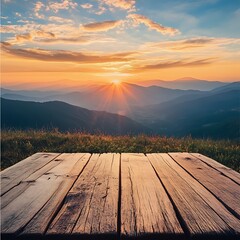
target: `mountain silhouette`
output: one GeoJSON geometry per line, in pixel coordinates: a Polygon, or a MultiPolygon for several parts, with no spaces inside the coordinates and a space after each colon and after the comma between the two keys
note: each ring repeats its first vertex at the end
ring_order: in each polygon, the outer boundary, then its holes
{"type": "Polygon", "coordinates": [[[82,108],[70,105],[66,103],[56,101],[43,103],[11,100],[1,98],[1,113],[2,128],[27,129],[45,129],[50,130],[56,128],[62,131],[82,131],[91,133],[118,134],[130,134],[145,133],[149,132],[149,129],[125,116],[97,111],[92,111],[82,108]]]}

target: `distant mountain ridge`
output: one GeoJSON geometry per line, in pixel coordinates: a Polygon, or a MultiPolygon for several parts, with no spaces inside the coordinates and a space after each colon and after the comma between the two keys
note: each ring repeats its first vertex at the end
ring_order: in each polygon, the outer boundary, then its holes
{"type": "Polygon", "coordinates": [[[196,90],[186,90],[170,89],[157,86],[153,86],[147,87],[139,86],[135,84],[125,83],[121,83],[121,87],[114,84],[109,84],[84,91],[80,92],[55,93],[53,94],[50,92],[43,92],[42,97],[40,91],[35,95],[35,91],[29,91],[26,95],[25,91],[18,91],[8,90],[4,89],[1,94],[3,98],[15,100],[30,101],[44,102],[49,101],[61,101],[77,106],[86,108],[92,110],[97,110],[110,112],[125,115],[130,111],[132,107],[138,105],[142,106],[152,104],[156,104],[169,101],[180,96],[192,94],[196,94],[199,92],[196,90]]]}
{"type": "Polygon", "coordinates": [[[184,77],[186,78],[182,78],[175,80],[170,81],[160,80],[151,80],[141,81],[137,83],[144,86],[153,86],[151,85],[158,86],[173,89],[189,90],[193,90],[208,91],[212,90],[216,88],[224,86],[229,84],[229,82],[211,81],[197,79],[190,77],[184,77]]]}

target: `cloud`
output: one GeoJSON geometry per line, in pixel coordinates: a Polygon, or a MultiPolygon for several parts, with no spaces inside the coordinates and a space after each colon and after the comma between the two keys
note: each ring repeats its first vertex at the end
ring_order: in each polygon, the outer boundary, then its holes
{"type": "Polygon", "coordinates": [[[213,60],[215,60],[212,58],[203,58],[205,59],[201,59],[189,61],[185,60],[173,61],[166,61],[155,64],[144,65],[144,66],[139,67],[132,69],[137,72],[137,71],[146,70],[155,70],[168,68],[185,67],[192,67],[197,66],[206,65],[210,64],[214,62],[213,60]]]}
{"type": "Polygon", "coordinates": [[[55,34],[51,32],[49,32],[39,31],[41,30],[35,32],[35,36],[42,37],[51,38],[55,38],[55,34]]]}
{"type": "Polygon", "coordinates": [[[99,5],[98,8],[99,9],[95,11],[93,10],[92,12],[98,15],[102,15],[107,9],[102,5],[99,5]]]}
{"type": "Polygon", "coordinates": [[[58,34],[68,34],[73,33],[79,31],[79,28],[74,26],[71,24],[40,24],[32,23],[33,22],[22,25],[1,25],[0,28],[0,32],[4,33],[23,34],[34,31],[41,31],[48,32],[52,32],[57,35],[58,34]]]}
{"type": "Polygon", "coordinates": [[[133,20],[135,26],[138,26],[140,24],[145,24],[149,29],[156,30],[158,32],[159,32],[164,35],[174,35],[179,33],[181,32],[177,29],[169,27],[167,27],[153,21],[147,17],[139,14],[132,14],[128,15],[128,18],[133,20]]]}
{"type": "Polygon", "coordinates": [[[136,11],[135,5],[136,1],[134,0],[100,0],[101,4],[104,4],[110,7],[120,8],[121,9],[128,10],[129,12],[134,11],[136,11]]]}
{"type": "Polygon", "coordinates": [[[38,43],[45,43],[49,44],[62,43],[79,44],[84,44],[99,43],[104,43],[111,42],[111,43],[115,41],[114,39],[100,36],[90,35],[82,35],[80,36],[65,37],[51,38],[47,38],[38,40],[38,43]]]}
{"type": "Polygon", "coordinates": [[[54,34],[50,32],[46,32],[38,30],[39,31],[34,31],[30,33],[22,34],[17,34],[15,37],[15,41],[12,41],[13,43],[18,42],[33,41],[36,37],[45,38],[55,38],[55,34],[54,34]]]}
{"type": "Polygon", "coordinates": [[[88,54],[80,52],[67,51],[61,50],[56,50],[34,49],[24,49],[14,48],[9,44],[5,42],[1,44],[1,49],[6,53],[11,55],[20,57],[28,59],[33,59],[42,61],[57,62],[65,62],[88,63],[93,63],[116,62],[124,62],[128,61],[133,60],[132,54],[133,55],[136,53],[134,52],[116,53],[105,55],[88,54]]]}
{"type": "Polygon", "coordinates": [[[172,41],[166,41],[155,43],[147,43],[146,45],[147,49],[149,47],[157,48],[163,50],[183,51],[190,50],[197,48],[212,47],[210,48],[217,47],[224,45],[234,44],[238,44],[240,43],[240,39],[232,38],[218,38],[200,37],[196,37],[198,38],[193,38],[180,40],[172,41]]]}
{"type": "Polygon", "coordinates": [[[93,5],[88,3],[84,3],[86,4],[81,4],[80,6],[85,9],[89,9],[93,7],[93,5]]]}
{"type": "Polygon", "coordinates": [[[201,47],[208,45],[214,42],[214,39],[212,38],[196,38],[192,39],[189,39],[181,41],[178,41],[176,45],[176,42],[175,45],[174,43],[175,47],[173,48],[181,50],[182,49],[190,48],[201,47]],[[177,44],[179,46],[176,46],[177,44]]]}
{"type": "Polygon", "coordinates": [[[18,42],[27,41],[31,41],[33,37],[32,36],[29,32],[28,34],[16,35],[15,37],[18,42]]]}
{"type": "Polygon", "coordinates": [[[122,24],[122,20],[118,20],[116,21],[110,21],[98,22],[87,24],[81,26],[81,30],[90,32],[94,32],[107,31],[111,29],[115,28],[122,24]]]}
{"type": "MultiPolygon", "coordinates": [[[[0,28],[0,32],[5,33],[14,34],[14,37],[8,37],[7,41],[13,44],[17,44],[30,41],[35,43],[39,45],[39,44],[50,43],[48,44],[61,43],[65,43],[78,44],[76,43],[85,44],[98,43],[109,42],[113,42],[116,40],[112,37],[108,37],[103,33],[97,33],[98,31],[95,32],[91,31],[82,31],[79,27],[72,24],[68,23],[62,24],[40,24],[30,23],[22,25],[2,25],[0,28]]],[[[49,17],[53,20],[61,21],[66,20],[56,17],[49,17]]]]}
{"type": "Polygon", "coordinates": [[[17,12],[14,14],[18,17],[19,17],[23,16],[18,12],[17,12]]]}
{"type": "Polygon", "coordinates": [[[49,19],[49,21],[60,23],[68,24],[72,24],[74,22],[70,19],[68,19],[60,17],[55,16],[51,16],[47,19],[49,19]]]}
{"type": "Polygon", "coordinates": [[[45,7],[45,6],[42,2],[38,1],[35,5],[34,12],[36,17],[40,19],[44,19],[46,17],[44,15],[39,13],[41,9],[45,7]]]}
{"type": "Polygon", "coordinates": [[[60,10],[73,9],[75,9],[78,5],[77,3],[72,0],[63,0],[60,2],[50,2],[46,8],[47,11],[50,10],[54,11],[56,13],[60,10]]]}

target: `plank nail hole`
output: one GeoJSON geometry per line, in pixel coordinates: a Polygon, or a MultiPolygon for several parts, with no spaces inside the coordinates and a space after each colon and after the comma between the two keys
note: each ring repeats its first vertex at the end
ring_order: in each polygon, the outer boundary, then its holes
{"type": "Polygon", "coordinates": [[[186,157],[183,159],[187,160],[191,160],[191,158],[190,157],[186,157]]]}

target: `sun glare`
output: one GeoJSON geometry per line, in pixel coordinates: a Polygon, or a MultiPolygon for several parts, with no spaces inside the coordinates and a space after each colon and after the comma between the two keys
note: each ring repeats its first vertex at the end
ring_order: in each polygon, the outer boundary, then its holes
{"type": "Polygon", "coordinates": [[[121,84],[121,81],[116,79],[114,80],[112,80],[111,83],[115,85],[117,85],[121,84]]]}

